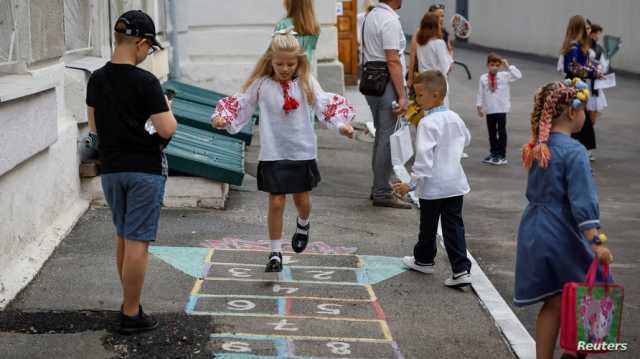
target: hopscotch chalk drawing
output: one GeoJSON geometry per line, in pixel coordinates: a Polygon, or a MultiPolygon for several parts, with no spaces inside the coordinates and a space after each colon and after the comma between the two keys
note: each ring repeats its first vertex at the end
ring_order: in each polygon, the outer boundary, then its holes
{"type": "Polygon", "coordinates": [[[321,242],[312,242],[304,254],[295,254],[285,247],[284,270],[280,274],[264,273],[264,261],[270,249],[268,241],[247,241],[231,238],[203,243],[206,247],[150,247],[150,253],[177,269],[195,278],[195,283],[185,309],[188,315],[212,316],[218,332],[210,334],[210,345],[216,358],[231,359],[322,358],[404,358],[392,336],[384,312],[371,286],[406,271],[399,258],[377,256],[355,255],[356,248],[331,246],[321,242]]]}

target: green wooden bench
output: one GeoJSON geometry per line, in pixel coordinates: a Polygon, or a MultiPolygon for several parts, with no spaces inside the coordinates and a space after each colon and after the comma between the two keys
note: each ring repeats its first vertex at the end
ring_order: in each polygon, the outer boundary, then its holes
{"type": "Polygon", "coordinates": [[[237,185],[241,185],[244,175],[244,168],[245,146],[242,140],[191,127],[180,123],[178,128],[165,152],[168,160],[169,168],[176,171],[206,178],[219,182],[237,185]]]}
{"type": "Polygon", "coordinates": [[[256,112],[250,121],[243,128],[239,133],[231,135],[223,130],[214,129],[210,123],[210,118],[217,103],[221,99],[228,96],[220,93],[174,80],[169,80],[162,85],[165,90],[173,90],[176,94],[173,102],[172,109],[177,120],[181,123],[204,130],[225,135],[243,140],[247,145],[251,144],[253,133],[253,128],[258,118],[258,113],[256,112]]]}

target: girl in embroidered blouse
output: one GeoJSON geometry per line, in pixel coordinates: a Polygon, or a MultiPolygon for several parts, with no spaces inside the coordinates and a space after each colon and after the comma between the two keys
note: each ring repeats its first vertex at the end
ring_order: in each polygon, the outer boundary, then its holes
{"type": "MultiPolygon", "coordinates": [[[[514,305],[522,306],[543,302],[536,324],[536,358],[553,358],[560,322],[561,294],[565,283],[583,281],[594,257],[609,264],[614,259],[599,231],[600,225],[597,192],[586,150],[580,143],[570,137],[571,133],[581,128],[585,119],[584,109],[589,98],[588,85],[580,79],[570,80],[555,82],[546,85],[536,94],[531,119],[531,139],[523,148],[523,160],[525,167],[529,170],[526,194],[529,203],[522,216],[518,232],[516,263],[514,305]]],[[[582,356],[575,353],[564,353],[562,357],[568,359],[582,356]]],[[[599,281],[603,279],[602,272],[598,272],[599,281]]]]}
{"type": "Polygon", "coordinates": [[[243,93],[220,100],[212,116],[212,125],[217,128],[223,128],[232,133],[238,133],[251,117],[258,106],[260,110],[260,149],[257,179],[259,190],[269,193],[268,218],[268,228],[272,251],[269,256],[266,272],[282,272],[282,245],[283,215],[287,194],[292,194],[298,213],[297,225],[291,244],[294,251],[300,253],[306,248],[309,238],[309,219],[311,207],[310,191],[321,181],[316,161],[317,153],[317,140],[311,114],[315,113],[320,120],[337,129],[341,135],[352,138],[353,130],[350,124],[355,115],[352,105],[343,97],[323,91],[317,81],[310,74],[307,57],[295,37],[288,33],[284,34],[275,33],[268,49],[259,61],[242,89],[243,93]]]}

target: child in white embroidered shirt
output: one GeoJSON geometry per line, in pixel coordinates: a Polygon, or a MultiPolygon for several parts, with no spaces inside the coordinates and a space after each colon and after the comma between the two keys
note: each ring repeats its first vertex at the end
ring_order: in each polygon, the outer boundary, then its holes
{"type": "Polygon", "coordinates": [[[507,60],[500,57],[493,53],[489,53],[487,60],[488,73],[482,75],[479,80],[479,87],[477,95],[477,109],[479,117],[486,117],[490,146],[490,154],[481,162],[493,165],[505,165],[509,162],[506,159],[507,135],[506,126],[507,114],[510,110],[511,105],[510,98],[510,82],[514,82],[522,77],[521,73],[514,65],[510,65],[507,60]],[[503,65],[506,71],[499,71],[503,65]]]}
{"type": "Polygon", "coordinates": [[[283,215],[287,194],[292,194],[298,212],[297,227],[292,239],[292,248],[297,254],[305,250],[309,239],[310,192],[321,179],[316,162],[317,152],[317,140],[310,114],[315,112],[319,119],[339,129],[340,134],[350,138],[354,135],[350,123],[355,115],[353,108],[345,98],[334,94],[325,93],[311,75],[307,58],[295,37],[289,31],[274,33],[270,47],[259,61],[243,88],[243,93],[220,100],[212,117],[212,125],[217,128],[224,128],[231,133],[238,133],[251,117],[258,106],[260,110],[260,150],[257,180],[259,190],[269,193],[268,228],[272,251],[265,272],[282,272],[282,241],[283,215]]]}
{"type": "Polygon", "coordinates": [[[453,275],[445,281],[445,285],[451,287],[461,287],[471,284],[471,263],[467,256],[462,214],[463,196],[470,191],[469,185],[460,160],[463,149],[470,144],[470,134],[461,118],[443,104],[447,89],[446,79],[440,71],[426,71],[417,76],[414,82],[416,101],[426,111],[426,116],[419,122],[416,141],[416,153],[411,183],[399,183],[394,186],[395,190],[403,195],[414,189],[420,200],[420,230],[418,243],[414,246],[414,256],[404,257],[402,261],[408,268],[431,275],[434,269],[434,261],[437,249],[436,240],[438,221],[441,217],[445,247],[451,264],[453,275]]]}

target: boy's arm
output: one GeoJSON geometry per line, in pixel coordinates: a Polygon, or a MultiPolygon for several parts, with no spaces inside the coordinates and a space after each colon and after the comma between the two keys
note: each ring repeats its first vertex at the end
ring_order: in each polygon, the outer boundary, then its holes
{"type": "Polygon", "coordinates": [[[423,178],[430,177],[433,175],[434,158],[434,150],[437,144],[439,131],[432,123],[426,123],[423,125],[418,127],[418,132],[416,142],[416,155],[413,167],[412,179],[418,181],[423,178]]]}
{"type": "Polygon", "coordinates": [[[507,67],[508,71],[507,70],[508,77],[507,77],[509,82],[512,82],[522,78],[522,75],[519,69],[514,65],[510,65],[506,59],[504,61],[505,66],[507,67]]]}
{"type": "Polygon", "coordinates": [[[164,93],[158,79],[154,77],[150,77],[145,82],[141,84],[141,91],[144,99],[142,104],[150,114],[150,119],[156,131],[158,136],[165,140],[170,140],[172,136],[176,131],[177,127],[177,122],[171,110],[171,104],[167,97],[164,93]]]}
{"type": "Polygon", "coordinates": [[[484,88],[482,79],[482,75],[479,80],[478,90],[476,100],[476,105],[479,117],[484,117],[483,107],[484,99],[484,88]]]}
{"type": "Polygon", "coordinates": [[[91,106],[87,106],[87,116],[89,131],[90,133],[97,134],[97,129],[95,123],[95,108],[91,106]]]}

